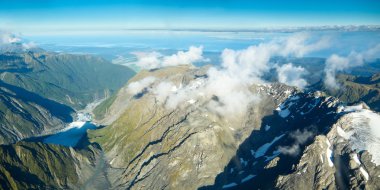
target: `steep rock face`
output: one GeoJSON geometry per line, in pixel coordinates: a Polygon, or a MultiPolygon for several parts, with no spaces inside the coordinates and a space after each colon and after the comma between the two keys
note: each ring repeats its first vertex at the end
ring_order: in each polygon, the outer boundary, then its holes
{"type": "MultiPolygon", "coordinates": [[[[324,95],[320,92],[302,92],[295,88],[276,83],[270,84],[250,84],[246,86],[252,99],[247,105],[240,104],[237,110],[223,110],[219,105],[224,104],[222,95],[209,94],[205,96],[205,81],[209,80],[208,67],[196,68],[185,66],[180,66],[142,72],[136,76],[111,99],[107,104],[102,106],[104,117],[100,122],[111,125],[95,130],[88,131],[90,147],[79,150],[45,144],[20,142],[14,145],[0,146],[0,152],[3,157],[0,163],[0,179],[3,188],[42,188],[133,189],[368,189],[379,189],[380,168],[376,164],[380,163],[378,123],[380,116],[372,111],[364,104],[353,106],[345,106],[336,98],[324,95]],[[30,176],[31,181],[26,181],[19,176],[30,176]],[[167,92],[175,95],[172,97],[164,96],[167,92]],[[176,102],[175,107],[170,103],[176,102]],[[137,91],[129,87],[134,86],[137,91]],[[30,161],[32,157],[37,159],[30,161]]],[[[8,93],[13,92],[2,88],[8,93]]]]}
{"type": "MultiPolygon", "coordinates": [[[[298,91],[294,88],[279,84],[270,85],[251,85],[250,90],[253,94],[260,95],[261,100],[248,106],[247,112],[242,115],[237,114],[232,117],[223,117],[209,110],[207,106],[211,100],[206,98],[202,99],[185,101],[176,109],[167,109],[158,103],[153,94],[148,91],[138,96],[127,93],[127,86],[120,91],[116,99],[109,109],[111,113],[119,110],[112,107],[119,106],[121,101],[125,102],[124,112],[108,127],[90,133],[91,141],[99,143],[105,151],[110,165],[110,179],[115,188],[130,188],[134,189],[145,188],[157,189],[164,188],[178,188],[193,189],[214,183],[215,178],[236,153],[239,146],[249,135],[254,130],[259,130],[261,126],[261,119],[265,116],[271,114],[273,109],[289,96],[298,91]]],[[[159,79],[152,86],[158,85],[159,81],[168,80],[174,83],[177,87],[190,85],[206,76],[206,69],[194,69],[187,67],[174,67],[155,71],[147,71],[138,75],[129,82],[140,80],[146,76],[153,76],[159,79]]]]}
{"type": "Polygon", "coordinates": [[[32,52],[23,52],[19,53],[11,52],[0,54],[0,77],[3,82],[28,90],[39,95],[78,109],[84,108],[84,106],[98,98],[106,97],[111,93],[115,91],[128,81],[128,79],[134,75],[134,71],[126,67],[112,64],[101,58],[88,55],[81,55],[61,54],[49,52],[42,52],[38,53],[32,52]]]}
{"type": "Polygon", "coordinates": [[[288,175],[280,176],[277,180],[277,188],[282,189],[337,189],[334,175],[336,170],[332,163],[332,155],[329,154],[331,149],[331,144],[326,136],[321,135],[316,137],[314,142],[309,146],[306,149],[303,154],[303,155],[294,172],[288,175]]]}
{"type": "MultiPolygon", "coordinates": [[[[368,123],[358,123],[358,116],[363,112],[376,114],[367,109],[354,111],[341,117],[337,123],[333,125],[329,132],[325,135],[318,136],[312,144],[304,151],[301,159],[291,174],[279,177],[277,181],[277,187],[281,189],[288,189],[313,187],[313,189],[380,189],[380,183],[379,179],[380,167],[376,163],[378,156],[378,139],[374,138],[370,133],[371,129],[368,123]]],[[[380,118],[380,114],[374,117],[380,118]]],[[[360,118],[361,121],[367,118],[360,118]]]]}
{"type": "Polygon", "coordinates": [[[63,127],[66,122],[71,122],[73,119],[71,115],[73,114],[74,110],[69,107],[45,98],[31,92],[29,92],[21,88],[17,87],[1,82],[0,83],[0,144],[6,144],[15,142],[15,141],[44,133],[63,127]]]}
{"type": "MultiPolygon", "coordinates": [[[[220,189],[224,188],[237,189],[271,189],[275,188],[276,181],[278,176],[293,172],[292,166],[298,163],[306,146],[312,143],[315,136],[319,134],[325,134],[329,127],[333,125],[337,118],[335,113],[338,109],[339,101],[332,97],[321,96],[320,92],[314,93],[298,93],[291,96],[284,101],[269,115],[263,118],[260,130],[254,131],[249,136],[239,147],[236,154],[229,162],[221,173],[216,177],[214,185],[202,187],[202,189],[220,189]]],[[[309,189],[313,187],[306,183],[299,186],[302,189],[309,189]]],[[[322,175],[326,178],[327,171],[322,175]]]]}
{"type": "MultiPolygon", "coordinates": [[[[171,75],[175,75],[177,80],[182,80],[183,74],[190,69],[186,66],[181,67],[170,67],[168,68],[155,70],[154,72],[144,70],[140,72],[135,76],[129,80],[129,82],[125,85],[117,92],[115,96],[111,97],[100,105],[95,108],[95,110],[100,113],[97,118],[99,122],[105,125],[109,125],[113,123],[117,119],[121,116],[130,105],[129,104],[133,98],[128,92],[128,85],[133,82],[141,80],[147,77],[156,77],[161,80],[171,75]]],[[[181,81],[175,81],[178,83],[181,81]]]]}
{"type": "Polygon", "coordinates": [[[279,84],[252,84],[249,88],[252,96],[260,97],[258,101],[252,101],[243,114],[221,115],[210,109],[210,102],[219,100],[215,96],[191,99],[190,90],[187,99],[173,109],[166,107],[160,103],[160,96],[154,92],[163,81],[169,81],[176,85],[173,91],[190,86],[196,91],[208,77],[207,68],[172,67],[151,71],[143,71],[122,88],[107,109],[103,122],[112,124],[100,130],[90,132],[90,141],[99,143],[104,149],[109,165],[108,176],[113,188],[122,189],[174,189],[178,188],[189,189],[309,189],[366,188],[377,189],[377,180],[372,180],[378,173],[377,166],[370,160],[374,152],[360,151],[352,145],[348,139],[344,140],[337,136],[337,125],[358,108],[343,106],[338,99],[324,95],[320,92],[303,93],[294,88],[279,84]],[[155,77],[135,95],[129,92],[129,84],[140,81],[148,77],[155,77]],[[361,166],[357,166],[351,157],[356,153],[360,158],[361,166]]]}
{"type": "Polygon", "coordinates": [[[96,161],[100,159],[100,153],[98,149],[92,146],[82,150],[77,150],[70,148],[60,146],[37,143],[18,142],[18,143],[11,145],[0,145],[0,189],[76,189],[80,187],[84,187],[94,174],[95,171],[99,172],[95,165],[96,161]]]}

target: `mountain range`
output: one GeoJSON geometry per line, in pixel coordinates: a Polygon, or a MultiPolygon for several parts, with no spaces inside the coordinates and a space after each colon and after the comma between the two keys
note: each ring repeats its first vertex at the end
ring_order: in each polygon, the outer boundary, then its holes
{"type": "Polygon", "coordinates": [[[237,97],[231,97],[225,89],[228,84],[217,86],[207,86],[207,82],[213,79],[210,75],[210,66],[174,66],[149,70],[143,70],[136,74],[127,67],[112,64],[101,58],[87,55],[75,55],[47,52],[30,52],[8,52],[0,54],[0,100],[1,135],[0,156],[0,189],[7,189],[380,189],[380,164],[378,123],[380,116],[377,112],[378,104],[379,73],[367,78],[339,74],[338,81],[342,86],[341,91],[330,91],[319,82],[306,91],[276,82],[251,83],[240,90],[237,97]],[[21,139],[49,134],[60,129],[76,119],[74,114],[92,101],[105,98],[92,112],[97,128],[86,133],[75,146],[71,147],[21,139]],[[251,101],[242,103],[236,100],[248,94],[251,101]]]}
{"type": "Polygon", "coordinates": [[[0,92],[1,104],[0,116],[1,120],[0,143],[12,143],[18,140],[38,135],[51,133],[62,128],[67,124],[75,120],[75,114],[76,110],[82,109],[91,102],[111,95],[134,75],[133,71],[126,67],[112,64],[100,58],[87,55],[81,55],[59,54],[45,51],[37,53],[33,52],[21,52],[13,51],[0,54],[0,92]]]}

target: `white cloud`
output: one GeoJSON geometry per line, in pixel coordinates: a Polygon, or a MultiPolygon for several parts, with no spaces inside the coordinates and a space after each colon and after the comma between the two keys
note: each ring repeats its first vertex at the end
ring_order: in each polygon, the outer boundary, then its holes
{"type": "Polygon", "coordinates": [[[203,55],[202,57],[203,51],[203,47],[201,46],[199,47],[191,46],[188,51],[184,52],[185,51],[178,51],[177,53],[170,56],[163,57],[162,66],[166,66],[185,65],[190,65],[194,63],[195,62],[203,60],[203,55]]]}
{"type": "Polygon", "coordinates": [[[339,88],[339,84],[337,82],[335,78],[336,72],[343,71],[353,67],[360,66],[364,64],[364,62],[362,54],[354,52],[351,52],[347,57],[343,57],[335,54],[331,55],[326,61],[325,66],[324,72],[325,70],[325,77],[324,82],[325,86],[331,89],[337,89],[339,88]]]}
{"type": "Polygon", "coordinates": [[[155,82],[156,78],[154,77],[147,77],[143,79],[138,81],[132,82],[128,85],[127,90],[127,92],[133,95],[135,95],[139,93],[143,92],[143,90],[147,88],[155,82]]]}
{"type": "Polygon", "coordinates": [[[300,153],[300,145],[298,144],[294,144],[290,146],[280,146],[278,149],[278,151],[285,155],[296,156],[300,153]]]}
{"type": "Polygon", "coordinates": [[[308,71],[304,68],[300,66],[293,66],[292,63],[289,63],[284,65],[276,67],[277,73],[278,78],[279,82],[292,86],[295,86],[301,89],[302,89],[308,84],[306,80],[302,78],[304,75],[308,74],[308,71]]]}
{"type": "Polygon", "coordinates": [[[38,46],[33,42],[27,42],[20,37],[20,36],[13,34],[9,32],[3,31],[0,30],[0,45],[11,45],[11,46],[16,43],[20,43],[23,50],[27,50],[30,49],[35,48],[38,46]]]}
{"type": "Polygon", "coordinates": [[[285,155],[296,156],[300,153],[300,145],[304,144],[305,143],[314,136],[314,133],[311,131],[306,130],[300,131],[302,130],[297,130],[289,134],[289,137],[293,139],[294,141],[294,143],[292,145],[288,146],[280,146],[278,149],[278,151],[285,155]]]}
{"type": "Polygon", "coordinates": [[[338,89],[339,85],[336,80],[336,73],[339,72],[347,70],[354,67],[361,66],[366,62],[364,61],[372,61],[377,58],[379,58],[380,52],[380,44],[378,44],[378,45],[363,52],[359,53],[355,52],[351,52],[348,56],[345,57],[334,54],[329,57],[326,61],[324,70],[325,74],[324,82],[325,86],[331,89],[338,89]]]}
{"type": "Polygon", "coordinates": [[[140,67],[144,69],[152,69],[164,67],[168,66],[185,65],[191,65],[196,62],[202,61],[206,60],[203,57],[203,48],[201,45],[200,47],[190,46],[188,51],[179,51],[175,54],[169,56],[165,56],[157,52],[152,52],[148,53],[144,52],[137,52],[133,53],[137,58],[138,59],[136,63],[135,64],[140,67]]]}
{"type": "MultiPolygon", "coordinates": [[[[300,56],[319,49],[325,46],[325,42],[315,41],[313,43],[304,36],[299,40],[295,41],[296,37],[293,37],[289,40],[279,40],[248,47],[247,49],[237,50],[225,49],[221,55],[221,62],[220,67],[211,67],[207,72],[207,78],[197,79],[184,87],[180,87],[175,91],[170,91],[173,87],[171,83],[166,82],[162,82],[156,86],[151,90],[156,96],[159,101],[168,109],[174,109],[181,105],[185,105],[190,100],[197,101],[201,99],[208,101],[207,108],[214,113],[219,114],[227,118],[236,116],[236,114],[245,114],[249,104],[259,101],[260,97],[250,92],[249,85],[263,83],[262,76],[273,67],[270,63],[270,58],[277,55],[282,56],[290,56],[288,55],[300,56]],[[315,43],[318,48],[313,47],[315,43]],[[306,46],[306,50],[301,49],[306,46]]],[[[300,87],[304,87],[307,83],[301,78],[307,71],[301,67],[295,67],[288,64],[278,69],[280,77],[282,82],[300,87]]],[[[163,64],[159,66],[171,65],[181,63],[193,62],[204,58],[201,56],[202,48],[195,49],[191,47],[188,53],[182,52],[176,54],[168,57],[157,59],[168,60],[163,64]]]]}
{"type": "Polygon", "coordinates": [[[36,48],[38,46],[33,42],[30,42],[26,43],[22,43],[22,47],[27,50],[30,49],[36,48]]]}
{"type": "Polygon", "coordinates": [[[156,99],[159,100],[157,101],[163,104],[166,100],[169,95],[177,90],[177,87],[171,82],[161,82],[154,88],[152,92],[156,95],[156,99]]]}
{"type": "Polygon", "coordinates": [[[283,50],[282,49],[283,55],[293,55],[297,57],[301,57],[309,53],[321,50],[325,48],[329,47],[330,43],[329,42],[329,37],[324,36],[316,41],[312,41],[309,33],[298,33],[296,34],[291,36],[286,40],[286,44],[283,50]]]}
{"type": "Polygon", "coordinates": [[[261,81],[262,75],[270,69],[268,64],[271,57],[278,48],[276,45],[268,44],[261,44],[257,46],[251,46],[246,49],[237,51],[229,49],[225,49],[222,53],[221,57],[222,59],[222,66],[224,71],[231,75],[236,75],[245,79],[241,80],[246,80],[261,81]]]}
{"type": "Polygon", "coordinates": [[[161,67],[161,59],[162,55],[160,53],[156,52],[151,52],[147,53],[143,52],[134,52],[136,53],[132,53],[137,57],[138,60],[136,64],[138,66],[145,69],[152,69],[161,67]]]}
{"type": "Polygon", "coordinates": [[[20,38],[13,34],[8,32],[0,31],[0,45],[12,44],[13,43],[21,42],[21,38],[20,38]]]}
{"type": "Polygon", "coordinates": [[[363,53],[363,58],[367,61],[373,61],[378,58],[380,57],[380,44],[378,44],[372,48],[368,50],[363,53]]]}
{"type": "Polygon", "coordinates": [[[209,100],[213,96],[217,98],[210,101],[208,108],[212,111],[221,115],[225,116],[245,113],[248,106],[252,101],[258,99],[258,98],[249,91],[248,87],[252,82],[252,80],[257,80],[248,76],[240,75],[231,70],[227,69],[220,69],[212,68],[207,72],[208,78],[203,87],[203,92],[209,100]]]}

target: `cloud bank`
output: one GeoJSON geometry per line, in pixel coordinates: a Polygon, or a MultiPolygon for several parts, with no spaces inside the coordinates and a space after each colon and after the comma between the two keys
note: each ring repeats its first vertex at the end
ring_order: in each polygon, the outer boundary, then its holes
{"type": "Polygon", "coordinates": [[[188,51],[179,51],[175,54],[169,56],[165,56],[157,52],[152,52],[148,53],[144,52],[138,52],[132,53],[137,57],[137,61],[135,64],[140,67],[144,69],[153,69],[170,66],[183,65],[191,65],[196,62],[202,61],[204,60],[203,55],[203,47],[201,46],[197,47],[193,46],[190,46],[188,51]]]}
{"type": "Polygon", "coordinates": [[[152,69],[161,67],[161,59],[162,55],[160,53],[156,52],[148,52],[150,53],[142,52],[134,52],[136,53],[132,53],[137,57],[138,61],[135,63],[140,67],[146,69],[152,69]]]}
{"type": "Polygon", "coordinates": [[[373,61],[380,53],[380,44],[378,44],[378,45],[364,52],[359,53],[355,52],[351,52],[348,56],[344,57],[336,54],[331,55],[326,61],[324,70],[325,74],[324,83],[327,88],[332,89],[337,89],[340,87],[337,81],[336,80],[336,73],[339,72],[345,71],[354,67],[356,67],[364,65],[365,61],[373,61]]]}
{"type": "Polygon", "coordinates": [[[15,43],[21,42],[21,38],[20,38],[13,34],[8,32],[0,31],[0,45],[5,45],[15,43]]]}
{"type": "Polygon", "coordinates": [[[31,48],[35,48],[38,46],[33,42],[27,42],[20,37],[16,35],[9,32],[3,31],[0,30],[0,46],[11,46],[15,44],[21,44],[21,48],[24,50],[33,49],[31,48]]]}
{"type": "MultiPolygon", "coordinates": [[[[157,100],[163,104],[167,109],[174,109],[187,103],[193,104],[200,100],[207,100],[207,107],[210,111],[228,118],[237,114],[245,114],[248,107],[251,103],[255,103],[261,99],[250,91],[249,88],[252,84],[260,84],[266,82],[261,77],[275,66],[270,61],[271,57],[276,56],[303,56],[311,52],[319,50],[327,46],[326,39],[315,40],[311,40],[307,34],[301,33],[286,39],[275,40],[268,43],[263,43],[240,50],[225,49],[221,55],[221,63],[219,67],[213,66],[207,70],[207,78],[198,78],[192,81],[187,86],[176,86],[169,81],[163,81],[154,86],[150,91],[155,95],[157,100]]],[[[156,53],[146,57],[146,60],[140,65],[147,65],[147,68],[156,68],[175,65],[188,64],[204,59],[202,55],[203,48],[190,47],[189,51],[185,52],[181,51],[171,56],[161,56],[156,53]]],[[[302,67],[296,67],[291,64],[287,64],[277,68],[280,82],[304,88],[308,83],[301,77],[308,72],[302,67]]],[[[142,57],[139,61],[143,61],[142,57]]],[[[141,87],[137,89],[141,90],[141,87]]]]}
{"type": "Polygon", "coordinates": [[[308,74],[308,71],[304,68],[300,66],[295,67],[292,63],[291,63],[280,66],[276,66],[278,81],[285,84],[292,86],[295,86],[301,89],[306,88],[304,87],[308,84],[306,80],[302,78],[303,76],[308,74]]]}
{"type": "Polygon", "coordinates": [[[288,146],[280,146],[278,149],[278,151],[285,155],[296,156],[300,153],[300,146],[306,142],[314,136],[314,133],[311,131],[305,130],[299,131],[301,130],[297,130],[289,134],[290,138],[291,138],[295,141],[294,142],[292,145],[288,146]]]}
{"type": "Polygon", "coordinates": [[[143,90],[147,88],[155,82],[156,78],[154,77],[147,77],[143,79],[138,81],[132,82],[128,85],[127,90],[128,93],[135,95],[139,93],[143,92],[143,90]]]}

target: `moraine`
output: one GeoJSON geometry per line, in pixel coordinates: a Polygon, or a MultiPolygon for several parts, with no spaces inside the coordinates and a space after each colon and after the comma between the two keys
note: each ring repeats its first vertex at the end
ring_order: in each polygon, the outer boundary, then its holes
{"type": "Polygon", "coordinates": [[[65,146],[70,147],[75,147],[79,146],[81,141],[86,139],[87,134],[87,130],[94,130],[99,126],[92,122],[92,118],[91,114],[93,109],[105,99],[101,99],[93,102],[87,105],[85,109],[77,112],[76,119],[71,123],[70,123],[64,128],[51,134],[25,139],[23,140],[25,141],[42,142],[48,144],[53,144],[65,146]]]}

